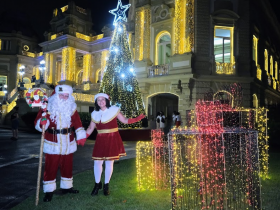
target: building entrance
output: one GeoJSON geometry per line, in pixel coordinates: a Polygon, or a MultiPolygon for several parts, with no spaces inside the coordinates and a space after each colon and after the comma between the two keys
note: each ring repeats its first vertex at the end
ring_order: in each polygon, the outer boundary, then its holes
{"type": "Polygon", "coordinates": [[[179,97],[175,95],[168,93],[161,93],[163,94],[158,94],[149,98],[148,109],[148,114],[151,128],[154,129],[156,128],[156,121],[157,113],[161,111],[163,112],[165,117],[166,117],[165,125],[165,129],[164,130],[166,134],[171,128],[172,122],[172,115],[174,111],[178,111],[178,102],[179,97]]]}

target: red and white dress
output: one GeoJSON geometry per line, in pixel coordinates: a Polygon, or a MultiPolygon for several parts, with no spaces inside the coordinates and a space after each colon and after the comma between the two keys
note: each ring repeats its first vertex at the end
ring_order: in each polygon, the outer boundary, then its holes
{"type": "Polygon", "coordinates": [[[96,139],[95,145],[93,150],[92,159],[95,160],[117,160],[122,156],[126,156],[126,154],[121,137],[118,131],[117,116],[118,115],[120,111],[119,107],[113,106],[110,107],[110,108],[103,111],[101,110],[97,111],[93,111],[91,115],[92,121],[96,124],[96,128],[98,133],[96,139]]]}

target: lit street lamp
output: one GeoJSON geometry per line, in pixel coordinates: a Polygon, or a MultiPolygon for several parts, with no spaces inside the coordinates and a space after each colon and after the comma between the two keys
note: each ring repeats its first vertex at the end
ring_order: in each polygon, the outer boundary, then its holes
{"type": "Polygon", "coordinates": [[[40,67],[39,65],[40,75],[40,83],[43,84],[44,84],[44,80],[43,75],[44,70],[46,70],[45,63],[45,61],[43,60],[41,61],[40,62],[40,67]]]}

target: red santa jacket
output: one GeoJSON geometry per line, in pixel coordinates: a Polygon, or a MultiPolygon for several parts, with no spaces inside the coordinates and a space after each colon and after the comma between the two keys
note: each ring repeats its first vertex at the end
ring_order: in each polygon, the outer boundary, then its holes
{"type": "MultiPolygon", "coordinates": [[[[71,123],[70,128],[73,127],[75,131],[76,132],[72,131],[71,133],[65,134],[57,134],[51,133],[47,131],[48,128],[57,130],[58,129],[63,129],[61,128],[57,128],[57,126],[55,122],[50,119],[50,115],[49,112],[46,116],[48,122],[46,126],[45,138],[44,143],[44,150],[43,148],[44,153],[51,154],[59,154],[66,155],[72,153],[74,153],[77,149],[77,145],[75,139],[80,140],[86,138],[86,133],[82,125],[78,112],[75,110],[72,115],[71,118],[71,123]],[[76,133],[76,138],[75,136],[76,133]]],[[[35,127],[38,131],[42,131],[41,128],[40,121],[42,117],[42,111],[41,109],[38,113],[36,118],[34,122],[35,123],[35,127]]]]}

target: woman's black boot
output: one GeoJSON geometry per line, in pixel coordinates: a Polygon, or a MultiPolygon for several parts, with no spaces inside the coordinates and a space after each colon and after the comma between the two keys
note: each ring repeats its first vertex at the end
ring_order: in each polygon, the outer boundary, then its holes
{"type": "Polygon", "coordinates": [[[105,196],[106,196],[110,194],[109,187],[109,183],[105,184],[104,183],[103,191],[105,196]]]}
{"type": "Polygon", "coordinates": [[[95,185],[91,193],[92,196],[98,195],[99,188],[100,189],[102,189],[102,182],[100,181],[99,183],[95,183],[95,185]]]}

